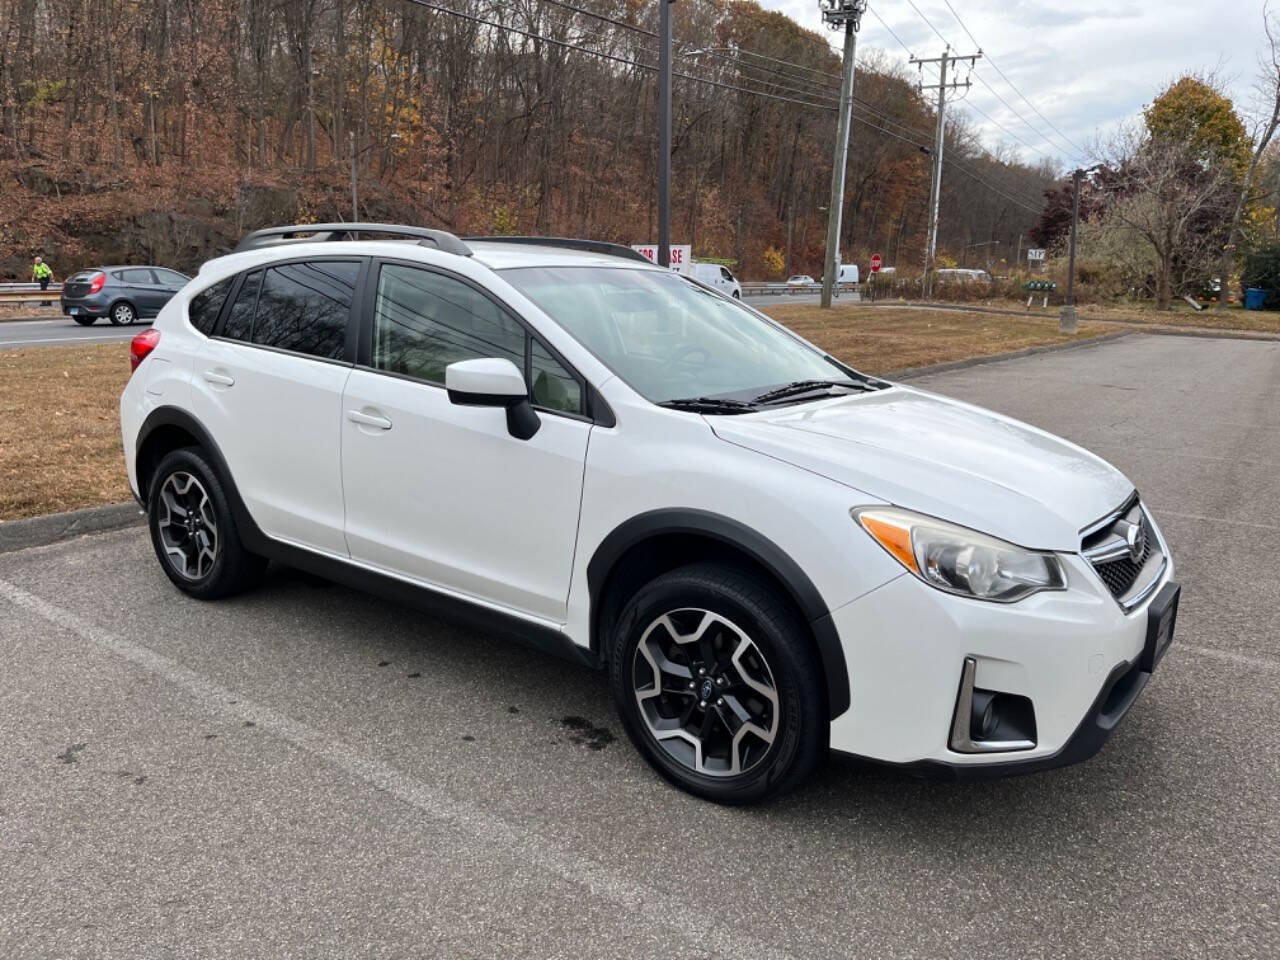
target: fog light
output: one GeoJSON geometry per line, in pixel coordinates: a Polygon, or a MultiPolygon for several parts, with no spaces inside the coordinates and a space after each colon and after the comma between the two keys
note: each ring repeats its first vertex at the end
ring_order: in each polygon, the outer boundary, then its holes
{"type": "Polygon", "coordinates": [[[964,661],[959,694],[953,719],[950,746],[952,750],[964,753],[981,753],[1034,749],[1036,743],[1034,710],[1031,700],[1025,696],[975,688],[976,658],[966,657],[964,661]]]}

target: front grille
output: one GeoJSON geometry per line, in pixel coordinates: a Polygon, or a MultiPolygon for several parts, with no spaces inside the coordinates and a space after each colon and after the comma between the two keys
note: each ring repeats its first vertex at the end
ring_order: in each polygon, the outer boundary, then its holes
{"type": "Polygon", "coordinates": [[[1164,560],[1156,533],[1144,509],[1136,496],[1112,516],[1085,534],[1080,549],[1108,590],[1126,609],[1140,600],[1163,568],[1164,560]],[[1136,561],[1129,548],[1131,534],[1140,539],[1142,545],[1136,561]]]}

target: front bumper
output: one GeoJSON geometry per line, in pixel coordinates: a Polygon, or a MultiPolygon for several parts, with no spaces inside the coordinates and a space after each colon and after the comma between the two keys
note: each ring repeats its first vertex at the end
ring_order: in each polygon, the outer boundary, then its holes
{"type": "Polygon", "coordinates": [[[906,574],[833,613],[850,672],[851,707],[832,722],[830,744],[834,751],[904,768],[911,772],[954,779],[970,779],[1038,771],[1087,759],[1101,748],[1148,682],[1153,664],[1143,654],[1147,639],[1148,611],[1172,580],[1171,560],[1152,599],[1126,614],[1080,556],[1064,556],[1069,588],[1006,605],[981,602],[945,594],[906,574]],[[952,747],[964,661],[973,660],[975,686],[1029,700],[1034,708],[1034,742],[1030,747],[994,752],[960,752],[952,747]]]}

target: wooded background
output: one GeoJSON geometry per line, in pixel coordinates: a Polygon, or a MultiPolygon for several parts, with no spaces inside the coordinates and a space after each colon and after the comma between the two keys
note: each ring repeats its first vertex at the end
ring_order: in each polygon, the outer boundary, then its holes
{"type": "MultiPolygon", "coordinates": [[[[433,5],[396,0],[7,0],[0,9],[0,276],[26,275],[32,254],[44,251],[60,276],[83,264],[141,258],[188,269],[231,246],[247,230],[273,223],[350,218],[349,151],[356,151],[362,218],[422,223],[459,232],[574,235],[634,244],[656,240],[656,3],[651,0],[443,0],[433,5]]],[[[821,270],[840,64],[821,29],[808,30],[751,2],[680,0],[675,5],[674,127],[672,241],[692,244],[696,255],[734,260],[742,276],[754,279],[821,270]]],[[[865,49],[859,61],[842,236],[843,260],[864,264],[874,250],[889,264],[908,269],[922,261],[934,113],[907,69],[865,49]]],[[[959,111],[949,110],[939,238],[944,260],[979,267],[1010,260],[1060,172],[1047,160],[1035,167],[984,147],[959,111]]]]}

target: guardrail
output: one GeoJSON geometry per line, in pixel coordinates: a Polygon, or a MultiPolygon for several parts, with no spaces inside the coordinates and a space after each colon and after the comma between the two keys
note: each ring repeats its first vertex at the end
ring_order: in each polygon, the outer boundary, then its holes
{"type": "Polygon", "coordinates": [[[51,301],[58,299],[62,289],[62,283],[51,283],[46,291],[41,291],[39,284],[35,283],[0,283],[0,303],[19,303],[51,301]]]}
{"type": "MultiPolygon", "coordinates": [[[[776,296],[813,295],[821,292],[822,284],[818,282],[804,285],[791,285],[784,283],[773,283],[745,282],[740,284],[743,296],[776,296]]],[[[836,285],[839,291],[855,291],[859,289],[859,284],[843,283],[836,285]]]]}

